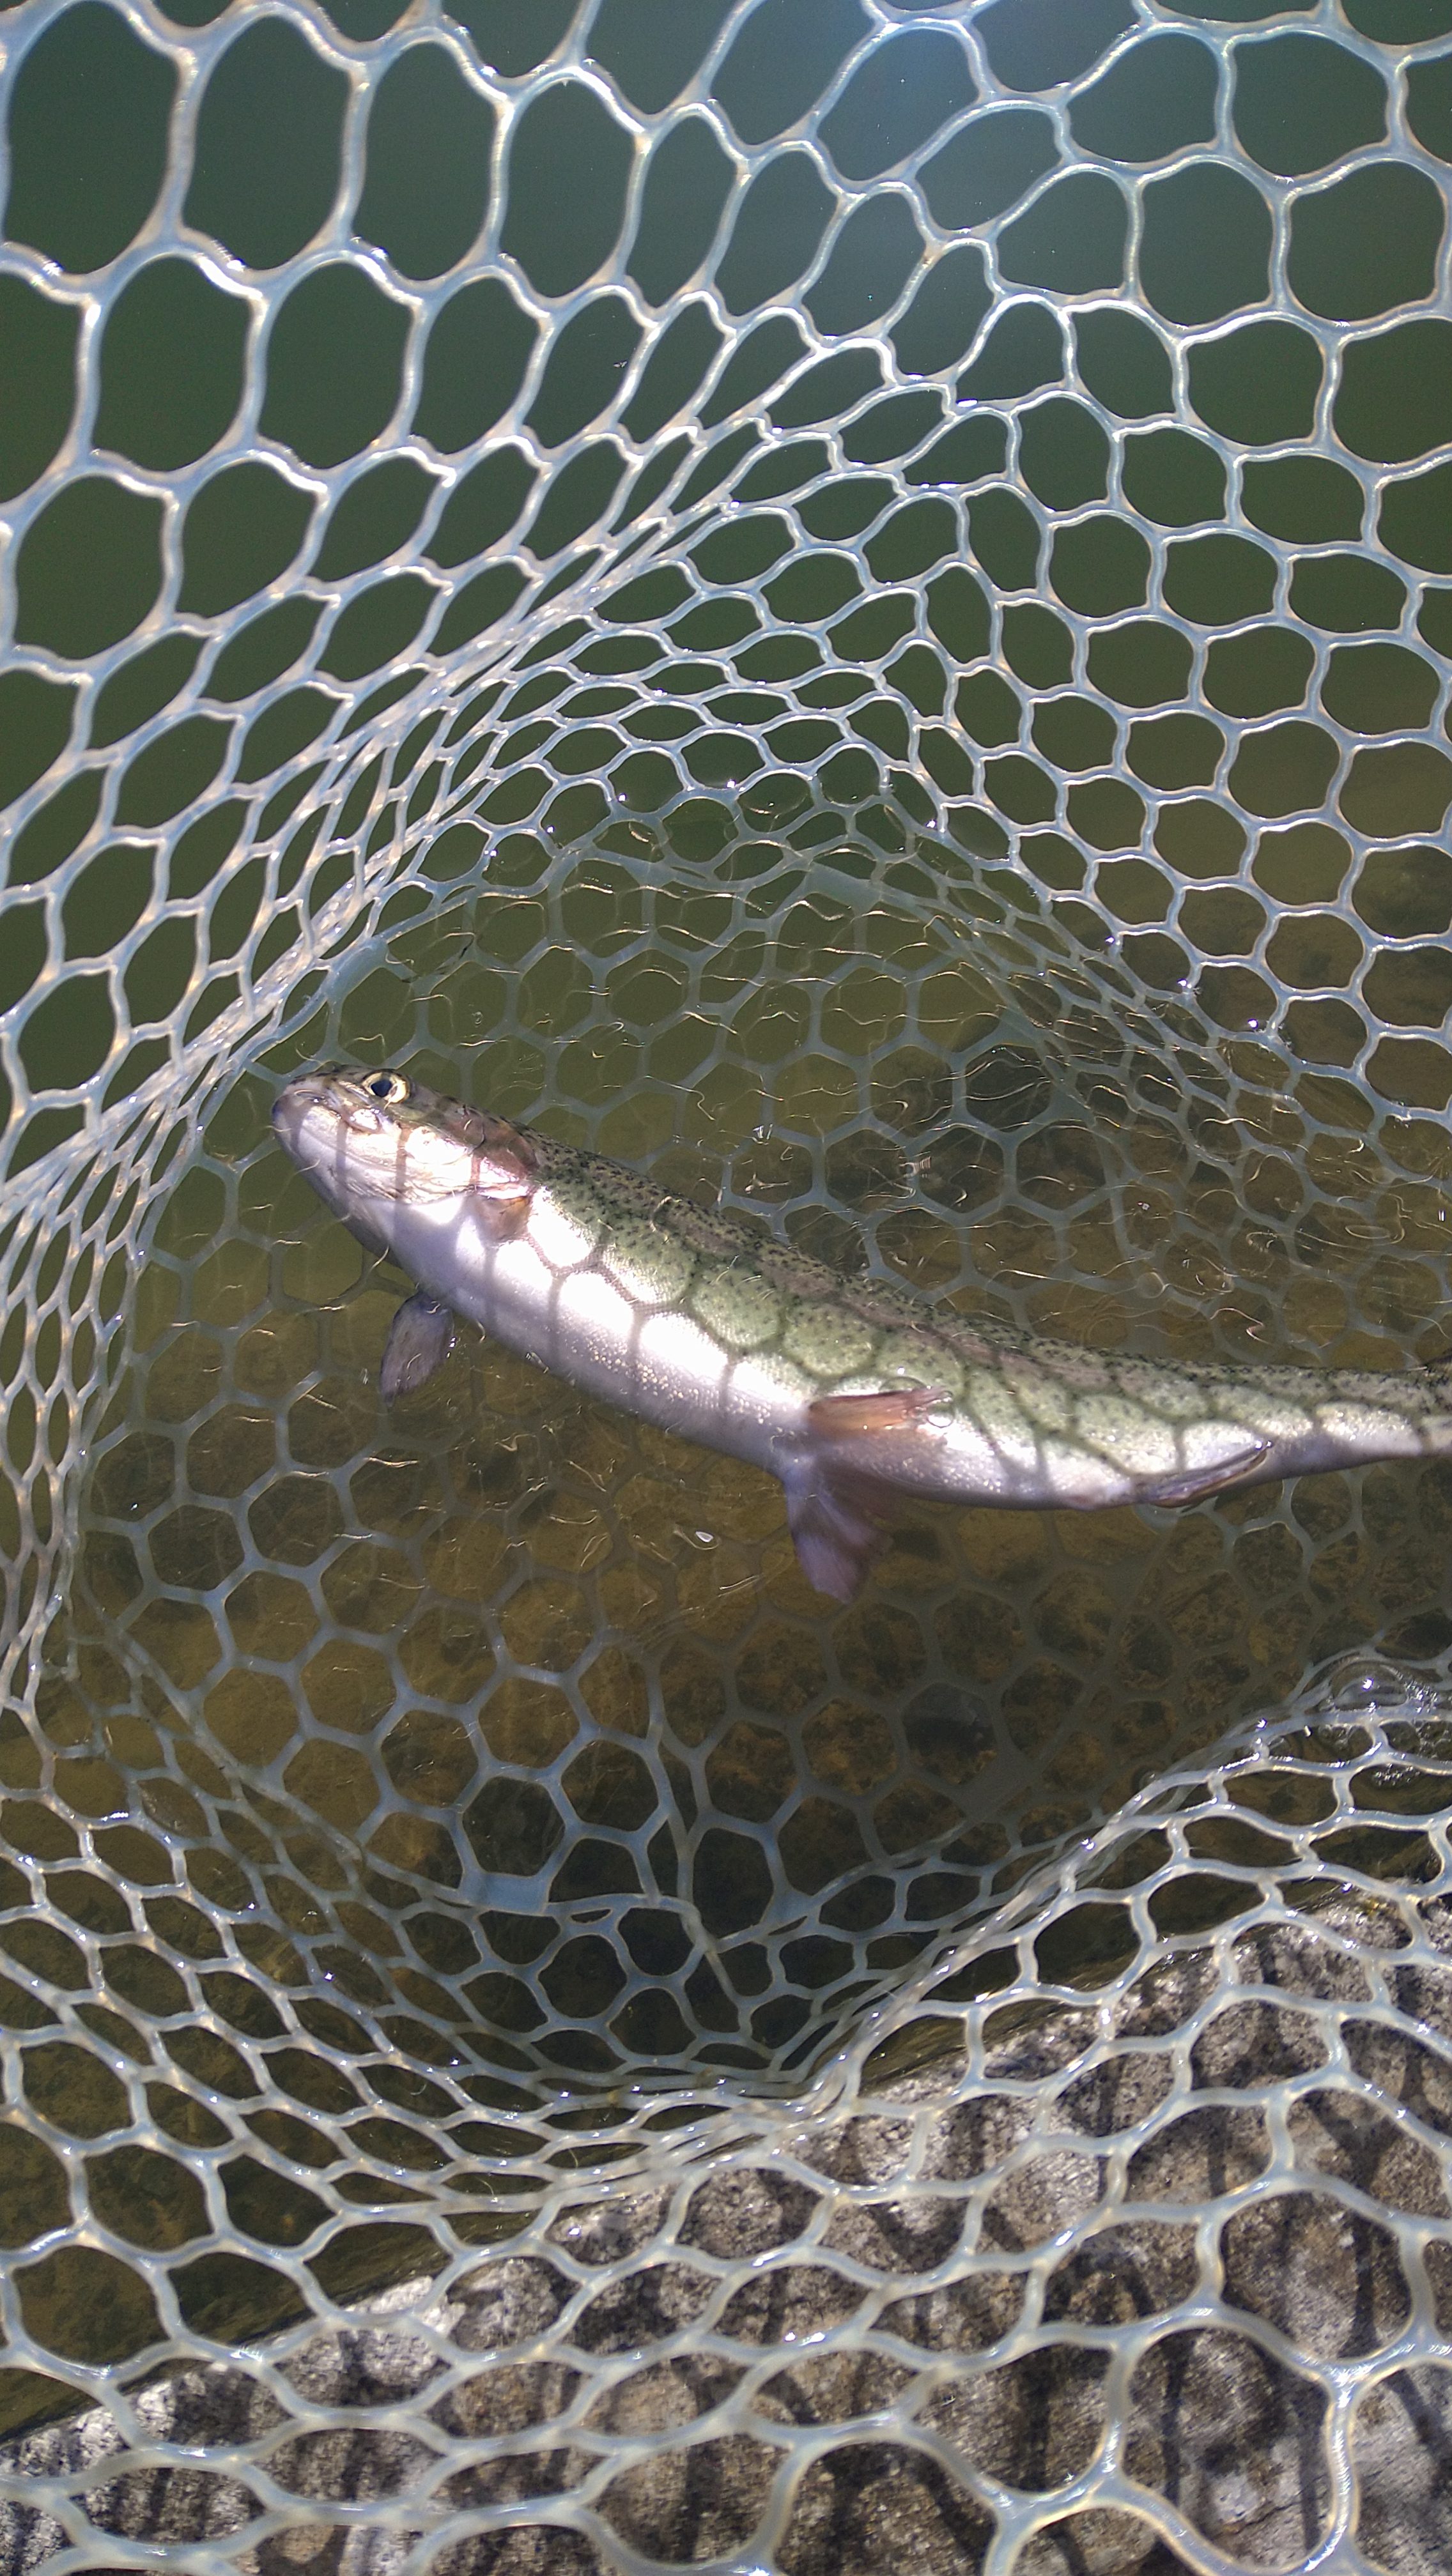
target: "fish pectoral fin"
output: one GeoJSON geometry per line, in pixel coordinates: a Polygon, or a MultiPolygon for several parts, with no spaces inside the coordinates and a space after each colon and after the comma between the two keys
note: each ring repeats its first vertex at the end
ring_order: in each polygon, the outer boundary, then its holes
{"type": "Polygon", "coordinates": [[[1214,1464],[1164,1477],[1139,1489],[1135,1499],[1167,1507],[1193,1505],[1247,1481],[1270,1454],[1272,1443],[1263,1439],[1249,1442],[1240,1450],[1214,1464]]]}
{"type": "Polygon", "coordinates": [[[451,1309],[418,1292],[398,1308],[391,1323],[380,1366],[380,1389],[386,1404],[392,1405],[399,1397],[421,1388],[447,1360],[453,1345],[455,1325],[451,1309]]]}
{"type": "Polygon", "coordinates": [[[475,1194],[479,1213],[490,1240],[498,1244],[516,1241],[528,1225],[533,1198],[529,1192],[518,1193],[502,1189],[480,1191],[475,1194]]]}
{"type": "Polygon", "coordinates": [[[819,1453],[808,1451],[781,1471],[789,1525],[799,1564],[813,1588],[844,1604],[853,1600],[889,1542],[877,1515],[892,1499],[861,1478],[835,1478],[819,1453]]]}

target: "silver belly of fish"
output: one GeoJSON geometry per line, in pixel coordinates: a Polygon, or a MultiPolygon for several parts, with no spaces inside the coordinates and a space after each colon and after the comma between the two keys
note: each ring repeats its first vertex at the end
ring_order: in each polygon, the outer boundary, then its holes
{"type": "Polygon", "coordinates": [[[456,1316],[604,1400],[681,1435],[765,1466],[781,1479],[798,1556],[817,1589],[850,1600],[885,1544],[881,1522],[895,1497],[1083,1509],[1129,1501],[1182,1505],[1241,1484],[1368,1458],[1443,1454],[1452,1449],[1452,1388],[1442,1370],[1390,1376],[1160,1363],[1097,1353],[935,1313],[904,1288],[850,1280],[718,1214],[656,1191],[643,1176],[434,1094],[397,1073],[327,1072],[299,1077],[278,1097],[273,1122],[283,1143],[326,1201],[371,1248],[386,1251],[419,1285],[395,1318],[381,1374],[389,1400],[422,1385],[449,1353],[456,1316]]]}

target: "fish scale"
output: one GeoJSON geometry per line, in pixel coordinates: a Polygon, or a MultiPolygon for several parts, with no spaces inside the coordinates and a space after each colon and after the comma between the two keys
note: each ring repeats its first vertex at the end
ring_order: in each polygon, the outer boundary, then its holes
{"type": "Polygon", "coordinates": [[[396,1317],[383,1369],[386,1393],[420,1387],[447,1356],[457,1314],[529,1358],[647,1420],[764,1467],[781,1479],[797,1554],[815,1587],[850,1601],[885,1545],[882,1524],[900,1499],[1035,1507],[1190,1504],[1232,1487],[1373,1459],[1438,1455],[1452,1448],[1448,1370],[1393,1376],[1147,1361],[1090,1351],[995,1324],[941,1316],[905,1289],[849,1280],[715,1211],[703,1211],[611,1161],[465,1108],[396,1073],[330,1071],[296,1077],[278,1098],[273,1122],[299,1167],[367,1245],[384,1248],[420,1286],[396,1317]]]}

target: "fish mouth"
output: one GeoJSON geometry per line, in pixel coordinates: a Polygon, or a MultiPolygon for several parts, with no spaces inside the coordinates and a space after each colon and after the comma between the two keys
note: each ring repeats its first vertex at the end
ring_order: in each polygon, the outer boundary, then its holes
{"type": "Polygon", "coordinates": [[[345,1128],[362,1127],[373,1133],[384,1126],[382,1117],[349,1097],[343,1086],[343,1068],[325,1067],[292,1077],[277,1095],[271,1110],[272,1125],[282,1142],[295,1154],[306,1150],[306,1123],[318,1113],[345,1128]]]}
{"type": "Polygon", "coordinates": [[[329,1097],[329,1080],[325,1074],[313,1073],[294,1077],[282,1089],[273,1102],[270,1115],[274,1131],[289,1150],[296,1151],[305,1117],[314,1109],[334,1106],[329,1097]]]}
{"type": "Polygon", "coordinates": [[[312,1182],[330,1204],[341,1211],[345,1200],[357,1191],[362,1177],[358,1169],[344,1170],[343,1162],[350,1126],[348,1107],[329,1068],[292,1077],[274,1099],[270,1115],[274,1133],[293,1162],[312,1182]]]}

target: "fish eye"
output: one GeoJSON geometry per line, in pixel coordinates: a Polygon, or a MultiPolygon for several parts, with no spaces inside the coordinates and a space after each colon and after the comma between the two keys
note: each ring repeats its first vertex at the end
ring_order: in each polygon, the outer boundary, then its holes
{"type": "Polygon", "coordinates": [[[364,1079],[360,1087],[372,1098],[385,1105],[399,1105],[409,1097],[411,1086],[403,1076],[393,1072],[380,1072],[364,1079]]]}

